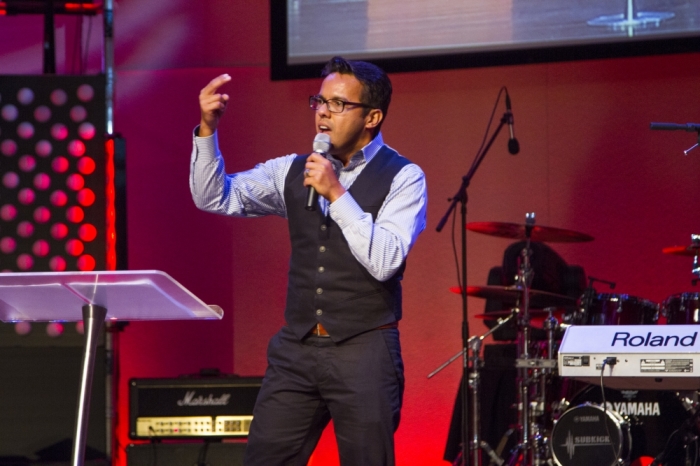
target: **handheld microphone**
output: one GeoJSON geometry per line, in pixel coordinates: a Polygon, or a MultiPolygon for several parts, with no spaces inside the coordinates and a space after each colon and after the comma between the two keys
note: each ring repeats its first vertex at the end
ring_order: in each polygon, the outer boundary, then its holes
{"type": "Polygon", "coordinates": [[[508,118],[509,133],[508,150],[511,155],[515,155],[519,153],[520,148],[518,140],[514,137],[514,121],[511,107],[511,103],[509,95],[506,89],[506,111],[508,118]]]}
{"type": "MultiPolygon", "coordinates": [[[[314,139],[313,144],[313,152],[319,154],[326,155],[330,149],[330,135],[323,133],[318,133],[314,139]]],[[[305,209],[309,211],[315,211],[318,203],[318,194],[313,186],[309,186],[308,188],[305,209]]]]}

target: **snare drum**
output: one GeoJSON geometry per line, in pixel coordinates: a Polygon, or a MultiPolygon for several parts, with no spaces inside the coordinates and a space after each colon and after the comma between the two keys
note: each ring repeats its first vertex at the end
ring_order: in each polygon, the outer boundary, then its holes
{"type": "Polygon", "coordinates": [[[595,296],[592,301],[587,313],[583,314],[582,325],[651,325],[656,324],[659,316],[659,305],[651,301],[626,294],[607,294],[603,293],[595,296]]]}
{"type": "MultiPolygon", "coordinates": [[[[600,387],[593,385],[589,385],[572,398],[571,403],[574,407],[565,412],[556,423],[552,431],[552,451],[554,459],[559,466],[610,465],[617,464],[618,460],[624,462],[639,460],[634,465],[645,459],[652,459],[662,452],[672,434],[688,419],[689,414],[675,393],[667,391],[637,390],[619,390],[605,389],[606,411],[601,407],[602,399],[600,387]],[[613,447],[617,456],[613,459],[613,447]]],[[[664,465],[681,465],[684,456],[683,448],[678,445],[672,445],[671,453],[664,465]]]]}
{"type": "Polygon", "coordinates": [[[700,293],[694,292],[688,292],[686,293],[680,293],[669,297],[662,303],[662,314],[666,319],[666,323],[679,325],[688,324],[696,324],[700,323],[700,293]]]}

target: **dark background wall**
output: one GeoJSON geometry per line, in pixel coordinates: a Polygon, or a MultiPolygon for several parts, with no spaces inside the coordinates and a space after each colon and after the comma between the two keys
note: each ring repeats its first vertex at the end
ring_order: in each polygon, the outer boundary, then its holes
{"type": "MultiPolygon", "coordinates": [[[[439,235],[434,229],[477,151],[499,87],[509,86],[522,153],[512,157],[506,152],[506,135],[500,136],[469,188],[468,221],[524,222],[525,212],[536,211],[538,224],[578,230],[595,236],[595,242],[553,246],[568,262],[583,265],[588,274],[618,282],[617,291],[661,302],[672,293],[690,291],[690,259],[662,255],[662,247],[689,244],[691,233],[700,233],[698,183],[700,171],[700,150],[683,157],[682,151],[696,142],[694,134],[649,131],[650,121],[697,122],[700,99],[700,55],[688,54],[458,70],[392,74],[395,94],[384,132],[386,141],[425,169],[429,188],[429,225],[409,258],[405,282],[405,309],[401,329],[407,377],[405,404],[397,441],[399,465],[440,464],[460,372],[456,363],[429,381],[426,375],[460,349],[460,298],[447,290],[456,283],[449,228],[439,235]]],[[[127,382],[130,377],[171,377],[213,367],[245,376],[264,372],[266,340],[283,324],[282,310],[289,248],[285,222],[276,218],[246,220],[225,218],[199,212],[191,202],[187,181],[192,128],[198,123],[198,91],[211,79],[224,71],[234,77],[226,89],[232,100],[222,125],[220,139],[229,171],[244,169],[273,156],[308,151],[314,136],[313,117],[305,99],[319,89],[319,79],[278,82],[269,81],[268,2],[121,0],[115,9],[117,83],[115,129],[127,139],[129,268],[165,270],[206,302],[221,305],[226,314],[221,322],[134,322],[122,333],[118,460],[124,465],[127,440],[127,382]]],[[[41,73],[41,24],[40,19],[0,17],[0,74],[41,73]]],[[[469,233],[468,283],[485,284],[489,267],[499,264],[507,240],[469,233]]],[[[59,71],[71,70],[74,18],[59,19],[59,71]]],[[[313,465],[338,464],[331,434],[324,437],[312,460],[313,465]]],[[[99,20],[93,26],[87,71],[99,70],[99,20]]],[[[470,298],[470,316],[483,311],[483,301],[470,298]]],[[[471,334],[486,331],[479,319],[470,318],[471,334]]]]}

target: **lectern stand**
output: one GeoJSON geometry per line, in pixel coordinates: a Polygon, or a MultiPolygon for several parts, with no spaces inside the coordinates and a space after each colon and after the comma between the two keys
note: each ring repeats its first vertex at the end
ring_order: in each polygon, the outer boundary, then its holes
{"type": "Polygon", "coordinates": [[[85,341],[71,465],[82,466],[84,461],[91,390],[98,337],[106,319],[113,321],[211,319],[222,319],[223,311],[217,306],[208,306],[166,273],[159,271],[101,271],[97,272],[74,272],[0,273],[0,320],[6,322],[31,321],[84,321],[85,341]]]}

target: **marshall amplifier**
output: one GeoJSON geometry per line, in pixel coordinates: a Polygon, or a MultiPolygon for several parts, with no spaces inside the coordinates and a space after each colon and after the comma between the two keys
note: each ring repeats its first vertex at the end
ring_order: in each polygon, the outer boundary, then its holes
{"type": "Polygon", "coordinates": [[[179,438],[194,437],[243,437],[248,435],[254,406],[262,381],[262,377],[247,377],[228,376],[224,377],[186,377],[170,379],[130,379],[130,438],[139,439],[161,437],[179,438]]]}

